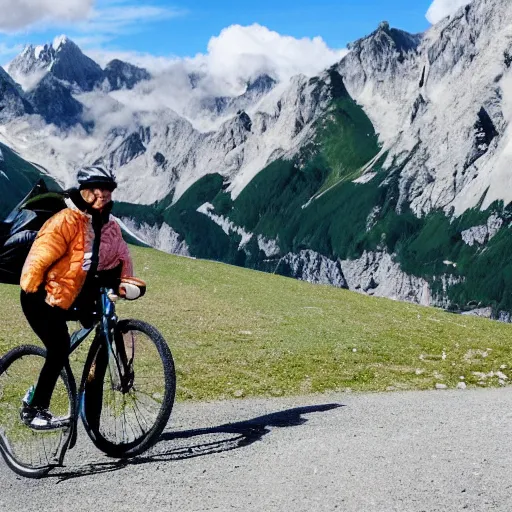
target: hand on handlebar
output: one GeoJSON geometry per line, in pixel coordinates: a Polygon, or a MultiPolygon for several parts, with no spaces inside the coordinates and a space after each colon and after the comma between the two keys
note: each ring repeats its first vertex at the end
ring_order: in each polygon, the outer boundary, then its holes
{"type": "Polygon", "coordinates": [[[146,284],[143,280],[133,277],[123,277],[119,286],[118,292],[119,296],[128,300],[134,300],[144,295],[146,290],[146,284]]]}

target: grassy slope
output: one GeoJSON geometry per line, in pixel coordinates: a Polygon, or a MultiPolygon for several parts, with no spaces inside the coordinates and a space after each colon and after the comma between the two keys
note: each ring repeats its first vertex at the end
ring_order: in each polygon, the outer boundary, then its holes
{"type": "MultiPolygon", "coordinates": [[[[121,317],[137,317],[154,324],[169,342],[177,363],[179,399],[209,399],[239,396],[269,396],[338,390],[384,390],[390,386],[399,389],[428,389],[441,382],[453,387],[463,375],[467,383],[476,385],[479,378],[473,375],[473,371],[491,372],[512,364],[510,345],[510,326],[481,319],[452,315],[438,310],[369,297],[325,286],[312,285],[283,277],[207,261],[170,256],[150,249],[132,248],[138,275],[148,281],[148,295],[139,301],[119,304],[118,311],[121,317]],[[478,351],[487,352],[486,358],[478,351]]],[[[0,325],[0,353],[17,344],[35,341],[19,307],[17,286],[0,286],[2,318],[0,325]]],[[[497,385],[497,377],[485,382],[497,385]]]]}

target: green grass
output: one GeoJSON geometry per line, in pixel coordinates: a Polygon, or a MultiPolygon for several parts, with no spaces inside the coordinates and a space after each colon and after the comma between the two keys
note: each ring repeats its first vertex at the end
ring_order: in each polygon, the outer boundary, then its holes
{"type": "MultiPolygon", "coordinates": [[[[382,391],[388,389],[431,389],[439,382],[454,388],[462,375],[469,385],[476,385],[480,378],[471,372],[497,372],[503,364],[505,375],[512,363],[509,325],[476,318],[453,315],[439,310],[370,297],[326,286],[314,285],[278,276],[213,262],[172,256],[150,249],[132,248],[137,274],[148,282],[148,294],[139,301],[118,303],[119,317],[139,318],[154,324],[166,338],[174,355],[178,374],[178,400],[222,399],[235,397],[295,395],[336,390],[382,391]]],[[[17,344],[36,341],[19,308],[17,287],[4,285],[0,289],[2,320],[0,327],[0,353],[17,344]]],[[[497,378],[488,378],[485,385],[498,385],[497,378]]]]}
{"type": "Polygon", "coordinates": [[[360,175],[361,168],[373,158],[379,151],[378,138],[371,122],[361,107],[355,103],[348,93],[339,74],[331,70],[330,74],[331,88],[333,95],[333,100],[327,111],[316,123],[316,129],[315,144],[319,146],[330,172],[318,192],[323,192],[338,182],[353,180],[360,175]]]}

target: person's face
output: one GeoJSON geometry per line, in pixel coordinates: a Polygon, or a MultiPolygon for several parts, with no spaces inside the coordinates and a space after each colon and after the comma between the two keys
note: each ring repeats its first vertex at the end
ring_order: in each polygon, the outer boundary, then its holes
{"type": "Polygon", "coordinates": [[[81,195],[88,204],[90,204],[93,209],[102,210],[112,199],[112,192],[109,190],[101,188],[97,188],[93,189],[85,189],[81,191],[81,195]]]}

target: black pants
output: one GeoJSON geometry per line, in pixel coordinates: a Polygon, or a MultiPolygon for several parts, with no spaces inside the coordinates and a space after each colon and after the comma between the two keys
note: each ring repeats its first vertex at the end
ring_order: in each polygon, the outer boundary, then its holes
{"type": "MultiPolygon", "coordinates": [[[[113,269],[97,272],[92,279],[87,279],[79,295],[69,310],[64,310],[56,306],[52,307],[45,302],[46,292],[43,285],[36,293],[28,294],[21,290],[21,303],[23,311],[32,329],[41,340],[47,349],[47,357],[40,374],[32,401],[32,405],[43,408],[48,408],[50,403],[52,394],[61,371],[68,360],[70,347],[70,337],[66,322],[70,320],[78,320],[86,327],[93,324],[92,312],[97,310],[97,301],[100,285],[117,290],[121,273],[121,265],[113,269]]],[[[96,382],[87,384],[90,388],[89,396],[98,395],[101,399],[101,390],[96,388],[102,382],[108,359],[106,351],[102,351],[97,359],[96,382]]],[[[93,411],[91,415],[96,416],[101,412],[101,408],[97,411],[93,411]]],[[[89,402],[88,407],[96,407],[89,402]]]]}
{"type": "Polygon", "coordinates": [[[29,294],[21,290],[21,303],[23,311],[32,329],[41,340],[47,349],[47,356],[39,377],[32,401],[32,405],[43,408],[48,408],[50,403],[52,394],[61,371],[68,359],[70,347],[70,337],[66,322],[67,312],[59,307],[52,307],[45,302],[46,292],[42,287],[38,292],[29,294]]]}

